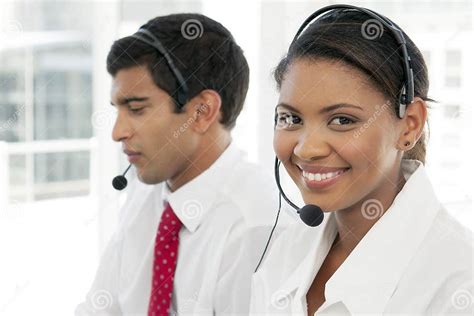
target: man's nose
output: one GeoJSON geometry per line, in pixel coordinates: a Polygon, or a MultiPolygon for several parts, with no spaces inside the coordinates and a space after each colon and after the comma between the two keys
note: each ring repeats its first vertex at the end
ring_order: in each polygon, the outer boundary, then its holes
{"type": "Polygon", "coordinates": [[[132,128],[129,123],[127,118],[122,114],[121,114],[119,110],[112,132],[112,139],[117,142],[123,141],[124,139],[128,139],[132,134],[133,133],[132,128]]]}

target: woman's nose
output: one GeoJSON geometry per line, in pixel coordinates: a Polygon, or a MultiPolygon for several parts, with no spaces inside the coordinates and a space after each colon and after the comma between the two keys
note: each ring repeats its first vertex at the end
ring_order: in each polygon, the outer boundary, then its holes
{"type": "Polygon", "coordinates": [[[310,161],[320,158],[329,156],[331,151],[330,147],[324,139],[323,135],[317,131],[313,131],[302,134],[298,141],[298,142],[294,149],[294,154],[302,160],[310,161]]]}

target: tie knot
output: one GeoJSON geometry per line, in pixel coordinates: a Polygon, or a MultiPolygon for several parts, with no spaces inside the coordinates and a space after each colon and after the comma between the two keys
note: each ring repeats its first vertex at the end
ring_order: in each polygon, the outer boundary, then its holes
{"type": "Polygon", "coordinates": [[[159,229],[161,236],[165,236],[167,235],[172,236],[176,236],[179,232],[182,226],[182,224],[178,217],[176,215],[169,203],[167,203],[165,209],[162,214],[159,229]]]}

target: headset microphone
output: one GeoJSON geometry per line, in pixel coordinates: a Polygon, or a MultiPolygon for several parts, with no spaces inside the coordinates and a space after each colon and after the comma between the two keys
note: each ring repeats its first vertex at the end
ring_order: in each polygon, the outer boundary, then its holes
{"type": "Polygon", "coordinates": [[[275,161],[275,179],[279,190],[280,196],[284,198],[287,203],[295,209],[300,216],[301,220],[307,225],[313,227],[319,226],[322,222],[324,218],[324,213],[320,207],[316,205],[308,204],[301,208],[297,206],[291,201],[289,199],[284,192],[281,186],[280,182],[279,167],[281,162],[276,156],[275,161]]]}
{"type": "Polygon", "coordinates": [[[277,225],[281,208],[281,197],[283,197],[288,204],[296,210],[300,217],[303,222],[307,225],[311,227],[315,227],[320,225],[324,218],[324,213],[320,207],[316,205],[310,204],[303,206],[305,207],[300,208],[293,203],[286,195],[283,190],[280,183],[279,167],[282,162],[275,156],[275,165],[274,174],[278,189],[279,189],[279,205],[276,219],[268,239],[264,250],[257,266],[254,272],[258,272],[257,271],[262,262],[270,242],[275,229],[277,225]]]}
{"type": "Polygon", "coordinates": [[[123,174],[124,175],[119,175],[115,177],[114,178],[112,182],[113,187],[117,190],[122,190],[126,187],[128,183],[126,177],[125,179],[125,174],[127,173],[131,166],[131,163],[127,168],[123,174]]]}

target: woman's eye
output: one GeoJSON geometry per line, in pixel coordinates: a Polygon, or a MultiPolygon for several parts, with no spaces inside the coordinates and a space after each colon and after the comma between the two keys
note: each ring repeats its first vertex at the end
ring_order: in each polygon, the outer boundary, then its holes
{"type": "Polygon", "coordinates": [[[354,120],[347,117],[341,116],[339,116],[334,118],[329,122],[336,122],[335,125],[347,125],[355,123],[355,121],[354,120]]]}
{"type": "Polygon", "coordinates": [[[276,123],[277,127],[282,128],[289,128],[296,124],[301,124],[302,121],[300,117],[288,113],[284,113],[278,114],[277,112],[276,117],[276,123]]]}

